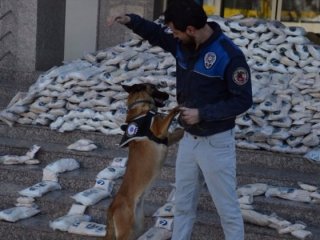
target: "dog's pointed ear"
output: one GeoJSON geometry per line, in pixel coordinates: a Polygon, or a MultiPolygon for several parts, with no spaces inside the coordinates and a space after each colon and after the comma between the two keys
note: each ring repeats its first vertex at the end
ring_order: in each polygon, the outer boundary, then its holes
{"type": "Polygon", "coordinates": [[[169,94],[165,92],[162,92],[156,89],[155,90],[152,95],[153,98],[155,102],[155,105],[158,107],[164,107],[165,105],[165,101],[169,98],[169,94]]]}
{"type": "Polygon", "coordinates": [[[127,92],[129,93],[133,92],[137,92],[146,90],[146,86],[143,84],[135,84],[131,86],[127,85],[122,85],[123,89],[127,92]]]}
{"type": "Polygon", "coordinates": [[[132,86],[126,85],[121,85],[124,90],[128,93],[130,93],[132,90],[132,86]]]}

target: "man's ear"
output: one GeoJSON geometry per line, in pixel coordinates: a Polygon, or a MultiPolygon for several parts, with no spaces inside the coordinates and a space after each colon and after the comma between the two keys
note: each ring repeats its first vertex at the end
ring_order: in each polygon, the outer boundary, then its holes
{"type": "Polygon", "coordinates": [[[191,26],[187,26],[186,31],[185,32],[189,35],[194,36],[195,32],[196,28],[195,30],[195,27],[191,26]]]}

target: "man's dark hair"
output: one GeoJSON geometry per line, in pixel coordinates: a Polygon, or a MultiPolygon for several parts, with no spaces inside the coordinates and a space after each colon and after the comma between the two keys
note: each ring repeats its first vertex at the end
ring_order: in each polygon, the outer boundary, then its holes
{"type": "Polygon", "coordinates": [[[206,24],[207,18],[206,14],[202,7],[193,0],[172,0],[168,2],[168,6],[164,13],[164,18],[165,24],[172,23],[176,29],[185,32],[187,26],[192,26],[196,28],[196,29],[200,29],[201,28],[206,24]]]}

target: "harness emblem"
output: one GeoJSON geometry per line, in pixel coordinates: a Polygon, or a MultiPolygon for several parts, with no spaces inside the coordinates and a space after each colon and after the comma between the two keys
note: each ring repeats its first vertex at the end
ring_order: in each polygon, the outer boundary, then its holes
{"type": "Polygon", "coordinates": [[[233,74],[233,81],[238,85],[243,85],[247,83],[248,81],[249,76],[248,75],[248,71],[244,68],[240,67],[236,69],[233,74]]]}
{"type": "Polygon", "coordinates": [[[129,137],[131,137],[137,134],[138,130],[138,125],[134,122],[133,122],[129,124],[127,128],[126,135],[129,137]]]}
{"type": "Polygon", "coordinates": [[[204,64],[206,69],[210,69],[216,61],[216,54],[213,52],[209,52],[205,54],[204,59],[204,64]]]}

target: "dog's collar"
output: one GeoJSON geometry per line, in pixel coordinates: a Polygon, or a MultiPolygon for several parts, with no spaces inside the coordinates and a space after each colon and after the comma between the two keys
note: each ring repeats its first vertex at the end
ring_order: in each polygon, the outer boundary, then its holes
{"type": "Polygon", "coordinates": [[[135,105],[143,103],[146,103],[154,106],[152,107],[155,108],[154,101],[148,100],[138,100],[132,103],[133,104],[128,105],[128,110],[132,109],[135,105]]]}
{"type": "Polygon", "coordinates": [[[160,144],[163,144],[168,145],[168,141],[167,138],[161,139],[155,136],[150,129],[152,125],[156,113],[152,111],[150,111],[143,115],[138,117],[132,120],[132,121],[121,126],[121,129],[125,132],[119,145],[121,147],[126,147],[130,141],[137,140],[141,140],[148,139],[160,144]]]}

